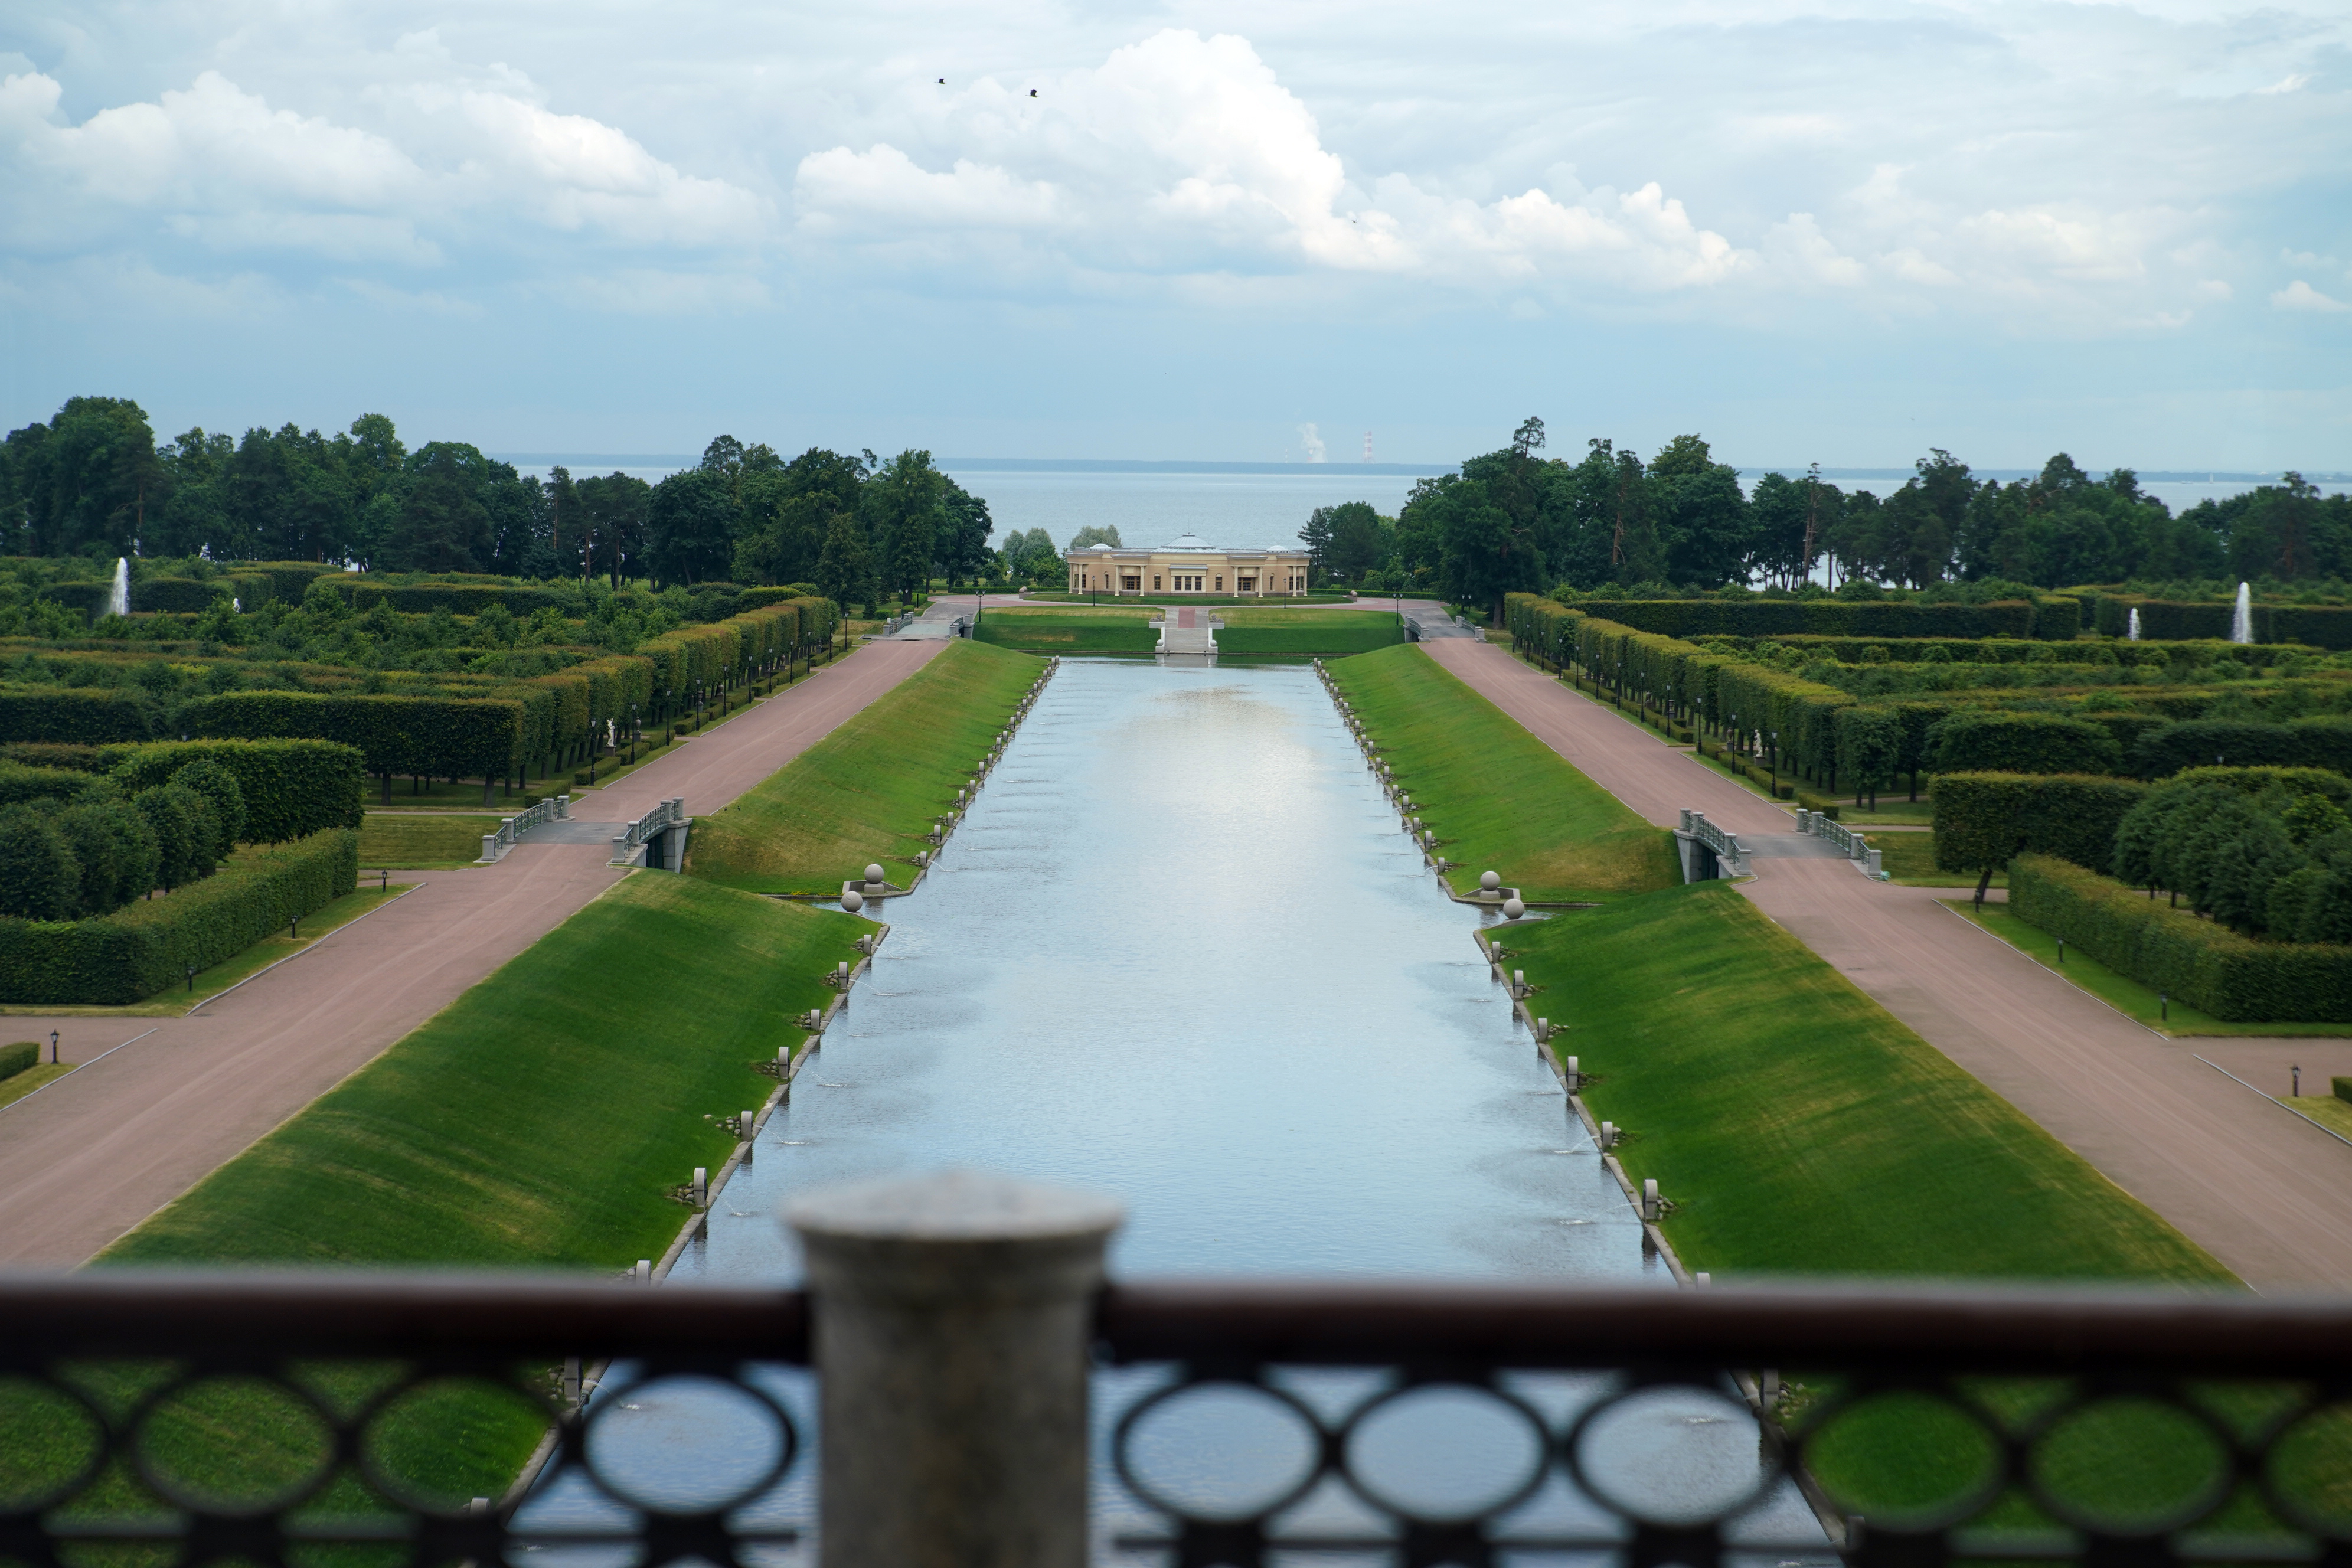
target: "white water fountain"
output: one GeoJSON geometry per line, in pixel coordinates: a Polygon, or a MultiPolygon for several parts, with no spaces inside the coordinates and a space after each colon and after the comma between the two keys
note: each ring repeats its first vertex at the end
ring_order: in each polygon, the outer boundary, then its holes
{"type": "Polygon", "coordinates": [[[119,557],[107,604],[106,614],[113,616],[127,616],[130,613],[130,575],[126,558],[119,557]]]}
{"type": "Polygon", "coordinates": [[[2140,617],[2138,606],[2131,606],[2128,612],[2127,630],[2126,635],[2127,640],[2135,642],[2141,640],[2140,617]]]}
{"type": "Polygon", "coordinates": [[[2239,586],[2232,616],[2229,640],[2233,644],[2249,645],[2253,641],[2251,621],[2251,595],[2249,584],[2242,581],[2239,586]]]}

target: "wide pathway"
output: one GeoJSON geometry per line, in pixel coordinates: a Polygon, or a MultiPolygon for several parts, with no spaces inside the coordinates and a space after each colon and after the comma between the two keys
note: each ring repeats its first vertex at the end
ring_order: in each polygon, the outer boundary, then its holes
{"type": "MultiPolygon", "coordinates": [[[[2281,1058],[2303,1066],[2306,1088],[2325,1092],[2329,1074],[2352,1075],[2352,1040],[2168,1039],[2137,1024],[1943,906],[1962,890],[1906,888],[1870,881],[1843,860],[1758,858],[1743,891],[1763,910],[1931,1043],[2260,1289],[2352,1286],[2352,1148],[2196,1059],[2201,1056],[2284,1100],[2288,1087],[2281,1058]]],[[[1673,826],[1685,806],[1743,836],[1789,833],[1790,814],[1494,645],[1450,639],[1428,645],[1432,656],[1650,822],[1673,826]]]]}
{"type": "MultiPolygon", "coordinates": [[[[186,1017],[52,1016],[0,1018],[8,1038],[60,1037],[62,1059],[94,1063],[0,1110],[0,1263],[61,1266],[84,1260],[405,1035],[617,881],[624,873],[607,867],[610,833],[593,843],[524,841],[496,866],[411,875],[419,886],[186,1017]]],[[[574,795],[574,816],[615,827],[676,795],[696,815],[719,809],[929,661],[943,644],[874,642],[602,789],[574,795]]]]}

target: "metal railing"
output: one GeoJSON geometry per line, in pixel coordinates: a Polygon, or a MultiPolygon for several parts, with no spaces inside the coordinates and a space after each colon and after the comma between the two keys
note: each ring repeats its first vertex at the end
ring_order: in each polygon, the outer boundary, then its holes
{"type": "MultiPolygon", "coordinates": [[[[2116,1564],[2347,1563],[2352,1546],[2352,1302],[2165,1292],[1152,1282],[1095,1287],[1061,1237],[1004,1239],[1011,1251],[1055,1243],[1057,1289],[929,1301],[908,1256],[975,1239],[952,1228],[826,1264],[813,1247],[814,1293],[741,1285],[649,1289],[532,1278],[80,1274],[0,1280],[0,1549],[27,1565],[114,1560],[300,1565],[325,1549],[365,1547],[411,1563],[516,1563],[533,1551],[593,1547],[650,1568],[693,1559],[730,1568],[786,1561],[823,1519],[824,1562],[1149,1563],[1252,1565],[1335,1552],[1360,1563],[1486,1563],[1565,1552],[1626,1567],[1822,1562],[1916,1568],[1970,1562],[2116,1564]],[[526,1485],[474,1482],[488,1451],[530,1449],[526,1485]],[[1089,1352],[1102,1483],[1090,1522],[1084,1478],[1089,1352]],[[971,1551],[973,1529],[1038,1529],[1045,1532],[971,1551]],[[1022,1457],[1041,1447],[1079,1460],[1076,1479],[1022,1457]],[[704,1403],[681,1425],[679,1390],[704,1403]]],[[[1021,1276],[1027,1263],[967,1256],[957,1266],[1021,1276]]]]}
{"type": "Polygon", "coordinates": [[[570,797],[568,794],[540,801],[516,816],[503,818],[497,833],[484,836],[482,861],[496,862],[516,845],[523,834],[548,822],[569,819],[570,797]]]}
{"type": "Polygon", "coordinates": [[[1736,877],[1748,874],[1749,868],[1746,854],[1736,835],[1727,832],[1706,817],[1703,812],[1686,809],[1682,830],[1714,853],[1728,876],[1736,877]]]}
{"type": "Polygon", "coordinates": [[[1820,837],[1833,845],[1850,859],[1859,863],[1874,877],[1885,877],[1881,868],[1881,852],[1869,847],[1862,837],[1821,812],[1801,809],[1798,814],[1799,832],[1820,837]]]}

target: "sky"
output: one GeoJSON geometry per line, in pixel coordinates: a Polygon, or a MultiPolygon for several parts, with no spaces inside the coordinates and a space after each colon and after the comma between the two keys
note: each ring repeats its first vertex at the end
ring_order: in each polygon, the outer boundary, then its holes
{"type": "Polygon", "coordinates": [[[474,0],[460,8],[319,0],[15,0],[0,13],[0,420],[14,428],[80,393],[137,398],[160,434],[393,416],[404,436],[517,452],[690,452],[721,430],[786,449],[925,447],[944,457],[1306,461],[1447,462],[1503,445],[1531,413],[1567,458],[1598,436],[1648,451],[1689,430],[1741,465],[1904,466],[1935,446],[1984,468],[2032,468],[2062,448],[2089,468],[2352,470],[2352,6],[2300,0],[2256,5],[1601,0],[1556,8],[1425,3],[730,5],[474,0]]]}

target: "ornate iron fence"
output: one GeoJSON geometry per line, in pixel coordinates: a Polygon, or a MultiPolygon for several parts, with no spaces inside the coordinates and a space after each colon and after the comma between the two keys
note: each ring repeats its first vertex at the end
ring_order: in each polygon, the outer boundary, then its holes
{"type": "MultiPolygon", "coordinates": [[[[1080,1331],[1095,1351],[1097,1559],[1200,1565],[1313,1562],[1482,1564],[1570,1556],[1639,1568],[1843,1561],[1881,1568],[1978,1562],[2113,1564],[2352,1563],[2352,1303],[2174,1294],[1172,1283],[1111,1286],[1080,1331]]],[[[159,1276],[109,1272],[0,1282],[0,1556],[37,1568],[231,1563],[272,1568],[558,1563],[759,1568],[807,1552],[819,1469],[806,1405],[779,1389],[824,1341],[801,1292],[731,1286],[648,1289],[516,1278],[159,1276]]],[[[953,1498],[940,1453],[1000,1448],[1020,1409],[993,1408],[895,1480],[953,1498]]],[[[828,1395],[854,1408],[877,1391],[833,1386],[828,1395]]],[[[1008,1542],[995,1562],[1046,1561],[1008,1542]]]]}

